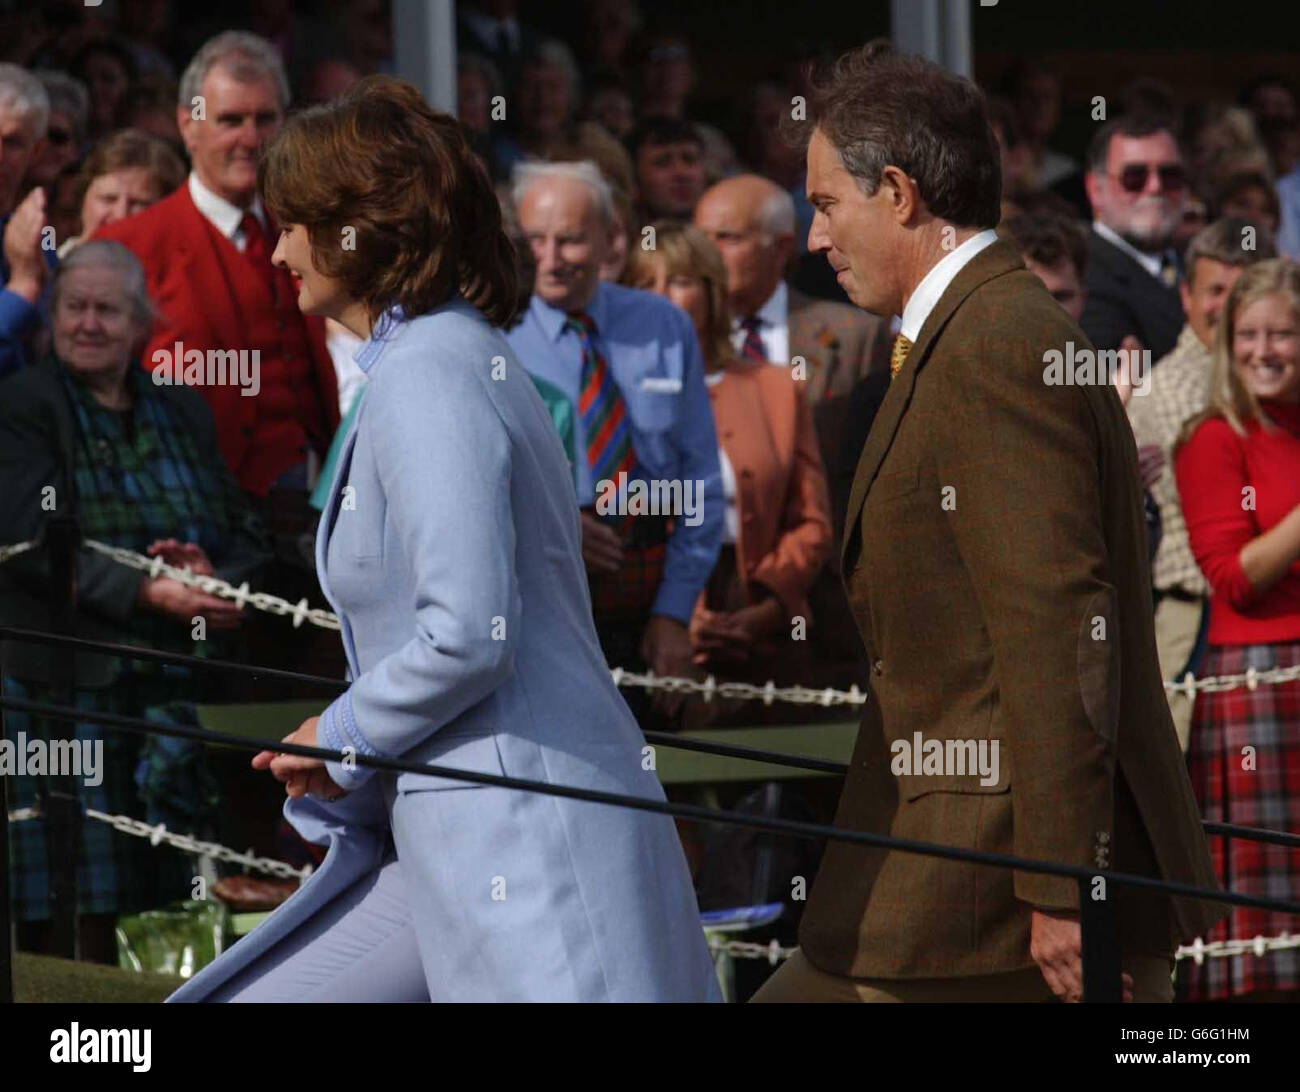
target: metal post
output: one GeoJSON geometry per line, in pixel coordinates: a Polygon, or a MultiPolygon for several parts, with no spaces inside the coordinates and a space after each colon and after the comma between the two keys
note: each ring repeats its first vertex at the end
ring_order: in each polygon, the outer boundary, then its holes
{"type": "Polygon", "coordinates": [[[1105,876],[1079,880],[1080,917],[1082,948],[1083,1002],[1122,1003],[1122,988],[1117,909],[1106,884],[1105,876]]]}
{"type": "MultiPolygon", "coordinates": [[[[79,953],[77,870],[81,843],[80,799],[72,774],[50,772],[41,806],[49,862],[52,954],[75,960],[79,953]]],[[[54,633],[73,635],[75,628],[76,553],[81,539],[77,523],[73,517],[55,515],[46,524],[45,542],[50,564],[51,628],[54,633]]],[[[53,704],[74,705],[75,653],[65,652],[50,656],[53,704]]],[[[76,721],[50,720],[49,729],[51,744],[57,739],[76,738],[76,721]]],[[[69,752],[51,747],[51,755],[69,752]]]]}

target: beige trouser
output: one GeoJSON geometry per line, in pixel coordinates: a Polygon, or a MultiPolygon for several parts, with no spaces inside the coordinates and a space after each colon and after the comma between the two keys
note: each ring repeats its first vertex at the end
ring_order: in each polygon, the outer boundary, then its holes
{"type": "MultiPolygon", "coordinates": [[[[829,974],[815,968],[797,948],[750,1000],[755,1003],[904,1002],[1051,1002],[1056,1000],[1037,967],[1007,973],[947,979],[855,979],[829,974]]],[[[1132,976],[1134,1002],[1171,1003],[1173,956],[1123,956],[1123,970],[1132,976]]]]}
{"type": "MultiPolygon", "coordinates": [[[[1165,597],[1156,605],[1154,616],[1155,632],[1162,679],[1171,680],[1183,669],[1193,650],[1199,629],[1203,604],[1165,597]]],[[[1165,690],[1182,751],[1187,753],[1194,699],[1184,693],[1165,690]]]]}

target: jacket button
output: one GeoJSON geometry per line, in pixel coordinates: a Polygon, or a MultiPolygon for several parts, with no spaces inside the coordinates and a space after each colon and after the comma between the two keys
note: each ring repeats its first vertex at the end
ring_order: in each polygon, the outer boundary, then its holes
{"type": "Polygon", "coordinates": [[[883,674],[883,662],[878,659],[873,662],[873,671],[875,675],[879,676],[883,674]]]}

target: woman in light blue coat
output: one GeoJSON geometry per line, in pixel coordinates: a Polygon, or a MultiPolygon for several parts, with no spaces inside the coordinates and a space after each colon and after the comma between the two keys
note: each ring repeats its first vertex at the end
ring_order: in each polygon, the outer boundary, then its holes
{"type": "Polygon", "coordinates": [[[374,1000],[699,1001],[720,999],[685,860],[673,823],[664,815],[410,773],[387,774],[350,761],[352,755],[377,755],[663,800],[649,752],[603,661],[592,624],[571,475],[560,441],[533,384],[496,328],[514,306],[514,262],[490,182],[453,119],[429,110],[410,83],[372,76],[342,100],[293,117],[267,152],[262,168],[263,200],[283,228],[274,257],[300,278],[299,307],[330,316],[367,339],[356,358],[368,377],[366,398],[346,437],[317,535],[317,564],[322,586],[338,613],[353,682],[342,696],[286,739],[345,752],[343,764],[263,751],[253,762],[287,784],[286,815],[304,837],[330,846],[322,867],[266,921],[174,994],[171,1000],[374,1000]]]}

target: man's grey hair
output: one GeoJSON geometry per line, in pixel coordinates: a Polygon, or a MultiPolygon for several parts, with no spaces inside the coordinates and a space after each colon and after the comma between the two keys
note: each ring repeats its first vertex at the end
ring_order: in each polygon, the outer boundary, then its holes
{"type": "Polygon", "coordinates": [[[66,114],[72,121],[74,144],[78,150],[85,141],[88,128],[90,103],[88,90],[81,81],[63,72],[55,70],[37,70],[34,74],[45,88],[50,104],[50,111],[66,114]]]}
{"type": "Polygon", "coordinates": [[[50,99],[43,83],[30,71],[12,63],[0,63],[0,109],[10,110],[20,115],[27,123],[35,139],[39,140],[45,136],[50,109],[50,99]]]}
{"type": "Polygon", "coordinates": [[[61,261],[55,271],[51,292],[51,309],[57,310],[63,281],[71,273],[83,268],[107,268],[117,274],[117,281],[125,290],[136,319],[147,328],[153,322],[156,312],[148,294],[144,270],[135,255],[127,248],[116,241],[92,239],[78,244],[61,261]]]}
{"type": "Polygon", "coordinates": [[[592,192],[594,204],[604,223],[613,223],[616,214],[611,188],[595,163],[589,160],[582,161],[550,162],[522,161],[516,164],[512,176],[512,196],[517,209],[528,191],[537,182],[553,179],[563,179],[581,182],[592,192]]]}
{"type": "Polygon", "coordinates": [[[185,69],[179,84],[178,105],[186,110],[192,106],[195,98],[200,95],[203,83],[211,69],[218,65],[230,72],[237,81],[246,82],[269,78],[277,89],[281,111],[286,110],[290,101],[290,87],[282,61],[272,45],[263,38],[245,31],[226,31],[215,36],[203,44],[185,69]]]}
{"type": "Polygon", "coordinates": [[[1273,236],[1266,226],[1244,217],[1226,217],[1211,223],[1197,232],[1190,240],[1185,251],[1183,266],[1186,279],[1190,285],[1195,275],[1195,266],[1198,259],[1205,258],[1236,268],[1244,268],[1257,262],[1278,257],[1273,236]],[[1253,246],[1250,250],[1246,248],[1248,238],[1253,246]]]}
{"type": "Polygon", "coordinates": [[[778,187],[763,201],[758,213],[757,226],[762,233],[769,236],[776,236],[786,234],[793,235],[796,229],[796,214],[793,198],[789,192],[778,187]]]}

